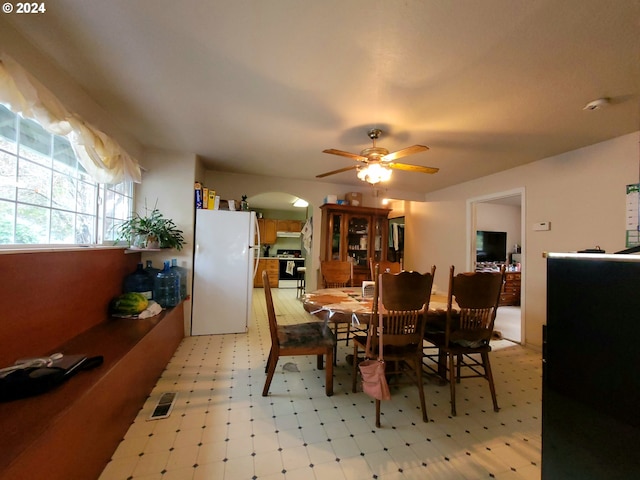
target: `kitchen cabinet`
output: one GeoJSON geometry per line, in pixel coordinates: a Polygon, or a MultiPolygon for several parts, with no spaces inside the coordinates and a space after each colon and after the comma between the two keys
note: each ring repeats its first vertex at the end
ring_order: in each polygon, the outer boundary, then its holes
{"type": "Polygon", "coordinates": [[[262,272],[266,270],[269,276],[269,283],[271,288],[277,288],[279,279],[279,259],[259,259],[258,264],[256,275],[254,279],[254,288],[263,288],[264,286],[262,278],[262,272]]]}
{"type": "Polygon", "coordinates": [[[504,306],[520,306],[521,282],[521,272],[505,272],[505,282],[501,292],[499,305],[504,306]]]}
{"type": "Polygon", "coordinates": [[[263,245],[271,245],[275,243],[277,239],[276,235],[277,229],[277,220],[273,219],[266,219],[262,218],[257,220],[260,237],[260,243],[263,245]]]}
{"type": "Polygon", "coordinates": [[[373,257],[374,261],[387,260],[388,236],[388,216],[391,211],[390,209],[348,206],[333,204],[326,204],[321,206],[322,214],[320,260],[332,260],[351,261],[354,265],[354,286],[361,285],[362,281],[368,280],[370,276],[369,259],[373,257]]]}
{"type": "Polygon", "coordinates": [[[302,228],[302,222],[299,220],[277,220],[276,232],[280,232],[299,233],[302,228]]]}
{"type": "Polygon", "coordinates": [[[302,220],[293,220],[271,219],[261,218],[263,219],[258,219],[258,227],[260,234],[260,242],[264,245],[273,245],[277,240],[277,232],[300,233],[302,226],[302,220]]]}

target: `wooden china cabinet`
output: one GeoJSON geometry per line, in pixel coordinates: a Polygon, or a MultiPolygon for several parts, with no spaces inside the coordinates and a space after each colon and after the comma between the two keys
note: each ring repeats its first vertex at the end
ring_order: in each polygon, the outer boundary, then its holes
{"type": "Polygon", "coordinates": [[[362,281],[369,280],[370,275],[369,262],[370,257],[377,261],[387,258],[388,240],[388,216],[391,211],[390,209],[348,206],[333,204],[326,204],[321,206],[322,214],[320,260],[331,260],[352,261],[354,266],[354,286],[361,285],[362,281]]]}

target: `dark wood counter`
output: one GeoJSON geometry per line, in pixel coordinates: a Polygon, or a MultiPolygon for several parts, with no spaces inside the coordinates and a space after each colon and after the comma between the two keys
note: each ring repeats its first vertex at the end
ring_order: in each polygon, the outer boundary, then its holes
{"type": "Polygon", "coordinates": [[[175,308],[148,319],[114,319],[106,321],[77,336],[56,350],[66,354],[104,355],[104,363],[94,370],[82,371],[57,388],[42,395],[0,404],[0,479],[91,479],[99,476],[151,391],[184,335],[183,303],[175,308]]]}

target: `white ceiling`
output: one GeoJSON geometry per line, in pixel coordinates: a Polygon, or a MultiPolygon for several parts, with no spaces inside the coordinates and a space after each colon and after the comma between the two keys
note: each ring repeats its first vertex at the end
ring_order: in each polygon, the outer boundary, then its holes
{"type": "MultiPolygon", "coordinates": [[[[198,154],[210,169],[309,180],[318,174],[352,165],[354,160],[322,153],[328,147],[357,153],[371,144],[365,132],[373,126],[384,130],[378,145],[393,151],[415,144],[426,144],[431,150],[404,158],[400,162],[440,168],[436,175],[395,171],[389,188],[414,192],[428,192],[628,133],[640,128],[640,0],[449,0],[324,0],[316,2],[295,0],[135,0],[58,0],[47,3],[47,14],[3,16],[72,77],[128,131],[144,145],[198,154]],[[611,105],[596,112],[582,111],[582,107],[598,97],[610,97],[611,105]]],[[[353,170],[319,180],[361,187],[353,170]]]]}

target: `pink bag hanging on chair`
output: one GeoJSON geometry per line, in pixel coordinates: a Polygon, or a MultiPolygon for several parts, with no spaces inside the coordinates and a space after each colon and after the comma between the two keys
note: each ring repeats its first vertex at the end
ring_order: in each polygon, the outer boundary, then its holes
{"type": "MultiPolygon", "coordinates": [[[[385,363],[383,357],[383,343],[382,339],[383,333],[383,318],[382,313],[378,312],[379,319],[378,336],[378,340],[379,352],[378,359],[366,359],[358,364],[362,378],[362,384],[363,392],[377,400],[390,400],[391,396],[385,374],[385,363]]],[[[367,342],[365,351],[368,353],[371,346],[371,330],[367,337],[367,342]]],[[[377,304],[377,297],[373,300],[377,304]]]]}
{"type": "Polygon", "coordinates": [[[388,400],[391,398],[389,389],[385,374],[385,364],[384,360],[375,360],[370,359],[360,362],[359,367],[362,378],[362,387],[364,392],[373,398],[379,400],[388,400]]]}

